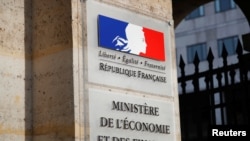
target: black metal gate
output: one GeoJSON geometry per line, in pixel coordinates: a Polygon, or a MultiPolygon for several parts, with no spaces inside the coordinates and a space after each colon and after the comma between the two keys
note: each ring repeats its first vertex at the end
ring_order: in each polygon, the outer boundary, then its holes
{"type": "Polygon", "coordinates": [[[228,55],[225,46],[223,46],[222,55],[223,66],[214,69],[213,65],[214,57],[210,47],[207,59],[208,67],[208,71],[199,72],[199,65],[200,61],[197,52],[193,61],[194,69],[194,73],[191,75],[185,75],[185,64],[181,55],[179,64],[181,75],[182,76],[178,78],[178,82],[181,88],[181,92],[179,95],[180,111],[181,127],[182,137],[182,141],[206,141],[208,137],[209,127],[212,125],[249,125],[250,113],[249,95],[250,95],[250,78],[249,74],[250,66],[250,54],[243,54],[243,50],[240,41],[238,41],[238,45],[236,50],[238,58],[238,63],[228,65],[227,59],[228,55]],[[193,87],[193,91],[187,92],[187,82],[191,82],[193,87]],[[200,82],[203,81],[205,88],[200,88],[200,82]]]}

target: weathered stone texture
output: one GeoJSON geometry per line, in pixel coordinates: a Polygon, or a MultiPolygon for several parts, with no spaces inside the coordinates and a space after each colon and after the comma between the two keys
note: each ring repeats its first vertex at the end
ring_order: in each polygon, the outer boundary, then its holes
{"type": "Polygon", "coordinates": [[[24,10],[24,5],[21,1],[17,1],[17,2],[13,0],[7,1],[2,1],[4,0],[0,1],[0,38],[0,50],[2,55],[9,55],[18,57],[22,57],[24,54],[25,49],[24,44],[25,21],[24,17],[24,13],[25,9],[24,10]]]}
{"type": "Polygon", "coordinates": [[[72,42],[71,15],[71,1],[65,0],[54,1],[49,0],[45,0],[39,1],[40,0],[36,0],[32,2],[33,8],[33,57],[35,58],[57,52],[59,52],[64,49],[73,47],[72,46],[72,42]]]}
{"type": "Polygon", "coordinates": [[[71,6],[71,1],[65,0],[54,1],[48,0],[36,0],[32,2],[33,8],[33,41],[32,46],[33,52],[32,56],[33,62],[33,140],[36,141],[62,141],[74,141],[74,108],[73,104],[74,100],[73,81],[73,65],[72,45],[71,6]]]}
{"type": "Polygon", "coordinates": [[[145,15],[159,19],[165,21],[172,20],[172,1],[170,0],[99,0],[97,1],[103,2],[120,7],[127,9],[128,9],[137,13],[145,14],[145,15]]]}
{"type": "Polygon", "coordinates": [[[25,26],[29,25],[30,16],[25,14],[30,7],[30,3],[22,0],[1,0],[0,3],[0,141],[23,141],[28,140],[31,133],[31,105],[30,101],[31,87],[30,56],[30,38],[26,37],[26,33],[29,33],[30,29],[29,31],[25,26]]]}
{"type": "Polygon", "coordinates": [[[33,123],[34,127],[33,131],[34,141],[41,141],[47,137],[46,140],[50,141],[50,137],[52,141],[61,140],[62,137],[65,140],[73,140],[74,134],[74,128],[73,93],[73,86],[72,79],[73,79],[71,62],[72,64],[72,50],[66,50],[56,54],[41,57],[34,60],[35,63],[34,68],[35,73],[33,78],[34,83],[33,92],[33,103],[34,108],[33,115],[33,123]]]}

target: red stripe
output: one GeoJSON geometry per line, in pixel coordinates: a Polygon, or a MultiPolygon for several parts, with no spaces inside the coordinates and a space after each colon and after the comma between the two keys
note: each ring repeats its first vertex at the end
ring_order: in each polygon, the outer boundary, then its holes
{"type": "Polygon", "coordinates": [[[146,40],[147,46],[145,55],[144,53],[141,53],[140,56],[141,56],[158,60],[163,61],[165,61],[165,57],[164,40],[164,34],[161,32],[156,31],[151,29],[145,28],[143,28],[144,33],[146,40]]]}

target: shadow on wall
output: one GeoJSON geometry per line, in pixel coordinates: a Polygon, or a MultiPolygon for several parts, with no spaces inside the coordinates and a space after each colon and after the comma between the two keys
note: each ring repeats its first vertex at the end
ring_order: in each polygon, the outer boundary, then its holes
{"type": "Polygon", "coordinates": [[[74,101],[73,78],[73,63],[72,30],[71,24],[72,20],[71,15],[71,1],[61,0],[54,1],[46,0],[40,1],[24,0],[25,4],[25,58],[26,56],[25,65],[25,141],[74,141],[75,135],[74,101]]]}
{"type": "Polygon", "coordinates": [[[32,139],[32,97],[32,70],[31,55],[32,33],[32,4],[31,0],[24,0],[24,11],[25,19],[24,24],[25,22],[25,34],[25,40],[24,38],[25,46],[25,88],[25,141],[31,141],[32,139]]]}

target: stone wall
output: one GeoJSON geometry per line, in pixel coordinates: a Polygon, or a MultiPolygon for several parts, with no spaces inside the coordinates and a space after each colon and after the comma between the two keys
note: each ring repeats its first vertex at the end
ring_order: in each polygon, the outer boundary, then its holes
{"type": "Polygon", "coordinates": [[[172,1],[168,0],[159,0],[156,2],[157,1],[147,0],[109,0],[98,0],[101,2],[108,3],[108,4],[123,8],[127,9],[140,14],[145,15],[166,21],[172,19],[172,1]]]}
{"type": "Polygon", "coordinates": [[[73,83],[73,61],[72,46],[71,5],[71,1],[65,0],[54,1],[48,0],[35,0],[32,4],[33,16],[32,25],[33,23],[32,42],[32,51],[33,91],[33,141],[54,141],[59,140],[70,141],[74,140],[74,106],[73,100],[74,96],[73,83]]]}
{"type": "MultiPolygon", "coordinates": [[[[86,37],[87,39],[86,28],[86,0],[10,0],[6,1],[2,0],[0,3],[0,99],[0,140],[3,141],[66,141],[85,140],[88,135],[87,129],[88,121],[85,111],[88,103],[84,97],[87,78],[84,78],[87,68],[83,62],[84,56],[83,48],[87,48],[86,37]]],[[[157,3],[150,0],[97,0],[95,1],[130,10],[134,12],[156,18],[167,22],[172,21],[172,6],[171,0],[158,0],[157,3]]]]}
{"type": "Polygon", "coordinates": [[[31,131],[31,117],[32,105],[31,96],[32,92],[31,83],[31,78],[32,74],[31,67],[31,21],[31,1],[15,0],[10,0],[6,1],[2,0],[0,3],[0,141],[26,141],[30,139],[31,131]]]}

